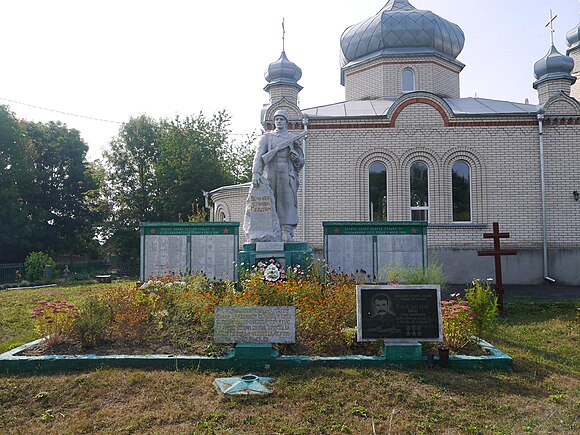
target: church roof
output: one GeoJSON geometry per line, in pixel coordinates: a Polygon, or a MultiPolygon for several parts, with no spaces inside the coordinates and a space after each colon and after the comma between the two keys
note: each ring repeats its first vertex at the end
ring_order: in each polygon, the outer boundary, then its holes
{"type": "MultiPolygon", "coordinates": [[[[301,112],[312,119],[323,119],[378,116],[382,116],[386,115],[390,107],[395,103],[396,99],[384,99],[378,100],[348,101],[306,109],[301,112]]],[[[535,114],[539,111],[539,106],[531,104],[525,104],[480,98],[442,98],[448,105],[455,115],[492,115],[535,114]]]]}
{"type": "Polygon", "coordinates": [[[374,16],[367,19],[346,29],[341,37],[341,63],[343,67],[347,64],[373,55],[392,54],[410,54],[423,53],[427,51],[444,55],[455,60],[463,48],[465,40],[463,32],[459,26],[446,20],[430,11],[418,10],[410,4],[408,0],[389,0],[385,6],[374,16]]]}

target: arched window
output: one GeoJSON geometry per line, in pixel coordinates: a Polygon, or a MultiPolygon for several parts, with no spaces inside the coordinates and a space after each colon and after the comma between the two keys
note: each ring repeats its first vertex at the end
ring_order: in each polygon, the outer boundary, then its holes
{"type": "Polygon", "coordinates": [[[387,169],[385,164],[381,162],[373,162],[369,169],[369,217],[370,221],[387,221],[387,169]]]}
{"type": "Polygon", "coordinates": [[[402,71],[402,91],[403,93],[407,92],[411,92],[415,90],[415,74],[413,70],[409,68],[407,68],[402,71]]]}
{"type": "Polygon", "coordinates": [[[452,192],[453,214],[453,221],[462,222],[467,222],[471,221],[471,182],[470,184],[471,168],[467,162],[461,160],[454,163],[452,169],[452,192]]]}
{"type": "Polygon", "coordinates": [[[428,189],[428,168],[425,162],[417,161],[411,165],[410,172],[410,199],[411,221],[428,221],[429,204],[428,189]]]}

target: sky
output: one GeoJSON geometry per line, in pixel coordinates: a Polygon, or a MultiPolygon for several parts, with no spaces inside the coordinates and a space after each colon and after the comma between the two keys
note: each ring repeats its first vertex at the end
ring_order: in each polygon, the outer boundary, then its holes
{"type": "MultiPolygon", "coordinates": [[[[260,111],[268,98],[264,73],[270,63],[278,59],[282,49],[282,18],[285,22],[285,50],[288,58],[302,69],[300,104],[302,109],[344,101],[344,89],[340,84],[339,46],[341,33],[349,26],[371,17],[383,7],[387,0],[298,0],[283,2],[256,0],[215,0],[211,1],[177,0],[7,0],[0,2],[0,37],[2,52],[0,63],[0,104],[8,105],[18,118],[37,122],[60,121],[78,130],[89,146],[88,159],[97,159],[124,122],[143,113],[157,119],[200,114],[210,115],[225,109],[232,117],[232,138],[241,140],[254,131],[260,131],[260,111]]],[[[461,76],[461,97],[477,97],[537,104],[537,92],[532,88],[534,63],[547,53],[550,43],[550,31],[545,27],[551,8],[557,17],[554,22],[554,45],[563,54],[567,48],[565,36],[580,20],[580,0],[410,0],[417,9],[430,10],[462,27],[466,38],[464,49],[457,59],[466,65],[461,76]]]]}

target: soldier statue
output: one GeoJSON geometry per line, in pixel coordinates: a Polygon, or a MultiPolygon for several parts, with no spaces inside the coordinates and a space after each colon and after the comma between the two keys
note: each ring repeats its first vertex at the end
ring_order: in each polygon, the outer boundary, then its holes
{"type": "Polygon", "coordinates": [[[288,132],[289,115],[285,110],[277,110],[274,115],[275,130],[264,134],[260,140],[253,164],[252,184],[257,187],[264,182],[268,182],[275,198],[275,205],[280,224],[282,240],[286,242],[294,241],[294,232],[298,223],[297,200],[297,195],[299,184],[299,175],[304,163],[304,154],[302,148],[302,139],[306,134],[305,132],[298,135],[288,132]]]}

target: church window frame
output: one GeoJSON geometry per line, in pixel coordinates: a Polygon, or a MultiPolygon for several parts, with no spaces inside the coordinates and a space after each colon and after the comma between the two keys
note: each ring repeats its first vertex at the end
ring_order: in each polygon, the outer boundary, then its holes
{"type": "Polygon", "coordinates": [[[410,207],[410,221],[422,221],[429,222],[429,165],[424,160],[416,160],[409,166],[409,185],[410,207]]]}
{"type": "Polygon", "coordinates": [[[415,70],[409,67],[405,67],[401,72],[401,87],[402,93],[414,92],[417,88],[416,83],[416,74],[415,70]]]}
{"type": "Polygon", "coordinates": [[[368,217],[371,222],[378,221],[388,221],[388,165],[384,162],[379,160],[375,160],[370,163],[367,171],[368,177],[368,217]]]}
{"type": "Polygon", "coordinates": [[[452,208],[452,221],[466,223],[472,222],[473,206],[472,167],[468,160],[460,159],[455,161],[454,161],[451,167],[451,186],[452,208]],[[462,187],[459,177],[464,178],[463,185],[462,187]],[[465,184],[467,184],[467,188],[465,188],[465,184]],[[464,175],[460,174],[461,171],[464,175]]]}

